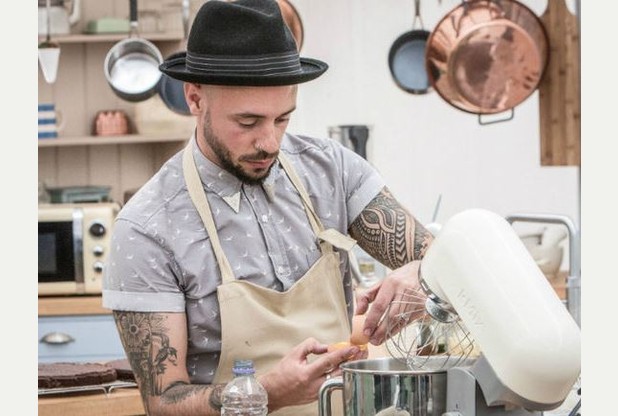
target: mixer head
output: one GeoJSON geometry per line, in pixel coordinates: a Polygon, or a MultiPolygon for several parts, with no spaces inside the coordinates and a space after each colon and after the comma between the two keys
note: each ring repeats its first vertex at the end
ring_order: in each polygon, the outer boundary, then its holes
{"type": "Polygon", "coordinates": [[[393,300],[390,304],[385,315],[387,340],[385,344],[388,352],[392,357],[404,363],[411,370],[441,370],[461,365],[478,356],[479,351],[472,337],[457,314],[432,300],[420,287],[415,290],[407,289],[393,300]],[[445,360],[436,360],[429,357],[443,356],[445,360]],[[439,368],[435,367],[438,362],[439,368]]]}

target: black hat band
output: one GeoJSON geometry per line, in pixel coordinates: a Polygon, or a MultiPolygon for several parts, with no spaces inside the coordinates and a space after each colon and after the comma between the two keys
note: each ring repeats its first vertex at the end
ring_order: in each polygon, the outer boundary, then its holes
{"type": "Polygon", "coordinates": [[[236,56],[219,56],[197,54],[187,51],[186,60],[186,65],[187,69],[197,72],[207,72],[213,74],[215,73],[223,75],[227,74],[236,75],[243,74],[265,76],[293,75],[302,73],[300,58],[298,52],[289,52],[265,55],[240,57],[236,56]]]}

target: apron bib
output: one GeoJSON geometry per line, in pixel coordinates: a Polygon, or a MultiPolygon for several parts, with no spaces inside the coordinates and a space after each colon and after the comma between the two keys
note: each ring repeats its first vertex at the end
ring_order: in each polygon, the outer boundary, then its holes
{"type": "MultiPolygon", "coordinates": [[[[213,383],[227,383],[232,377],[231,369],[235,359],[253,359],[257,375],[267,372],[286,354],[295,346],[308,337],[313,337],[323,343],[329,344],[349,339],[350,330],[339,263],[339,254],[333,251],[333,246],[350,251],[355,241],[333,229],[325,230],[315,212],[304,186],[285,157],[280,152],[279,159],[284,170],[301,196],[311,226],[320,240],[321,256],[301,278],[285,292],[280,292],[236,279],[220,244],[211,212],[193,157],[190,143],[183,152],[183,171],[190,195],[208,233],[222,276],[222,284],[217,287],[222,330],[220,359],[213,383]]],[[[279,416],[313,416],[318,414],[318,401],[304,405],[284,408],[271,414],[279,416]]],[[[340,400],[332,400],[335,405],[340,400]]]]}

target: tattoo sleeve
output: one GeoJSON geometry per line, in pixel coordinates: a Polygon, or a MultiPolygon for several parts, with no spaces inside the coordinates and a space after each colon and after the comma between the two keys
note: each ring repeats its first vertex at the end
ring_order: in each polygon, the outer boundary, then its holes
{"type": "Polygon", "coordinates": [[[161,395],[162,391],[160,377],[166,370],[169,365],[176,365],[176,349],[170,346],[164,315],[156,313],[114,311],[115,322],[127,356],[136,377],[140,382],[142,395],[147,394],[151,396],[161,395]]]}
{"type": "Polygon", "coordinates": [[[390,268],[395,269],[414,260],[421,260],[433,238],[432,234],[402,206],[398,202],[392,195],[386,186],[364,209],[351,225],[349,231],[351,236],[358,241],[359,245],[372,256],[390,268]]]}
{"type": "Polygon", "coordinates": [[[186,346],[187,340],[184,328],[186,324],[185,317],[178,314],[171,314],[151,312],[114,311],[115,322],[126,354],[136,378],[147,414],[162,412],[166,414],[191,415],[219,415],[221,406],[221,393],[225,385],[191,384],[185,366],[186,346]]]}

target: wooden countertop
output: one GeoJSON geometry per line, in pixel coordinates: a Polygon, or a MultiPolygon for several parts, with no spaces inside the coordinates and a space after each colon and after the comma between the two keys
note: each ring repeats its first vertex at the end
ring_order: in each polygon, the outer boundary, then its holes
{"type": "Polygon", "coordinates": [[[39,296],[38,301],[38,316],[80,315],[99,315],[112,314],[111,310],[106,309],[102,307],[101,295],[94,295],[92,296],[57,296],[49,297],[39,296]]]}
{"type": "Polygon", "coordinates": [[[103,393],[84,393],[67,395],[49,396],[40,396],[38,399],[38,416],[45,416],[126,416],[145,415],[145,413],[139,392],[137,388],[121,388],[114,390],[107,394],[103,393]]]}

